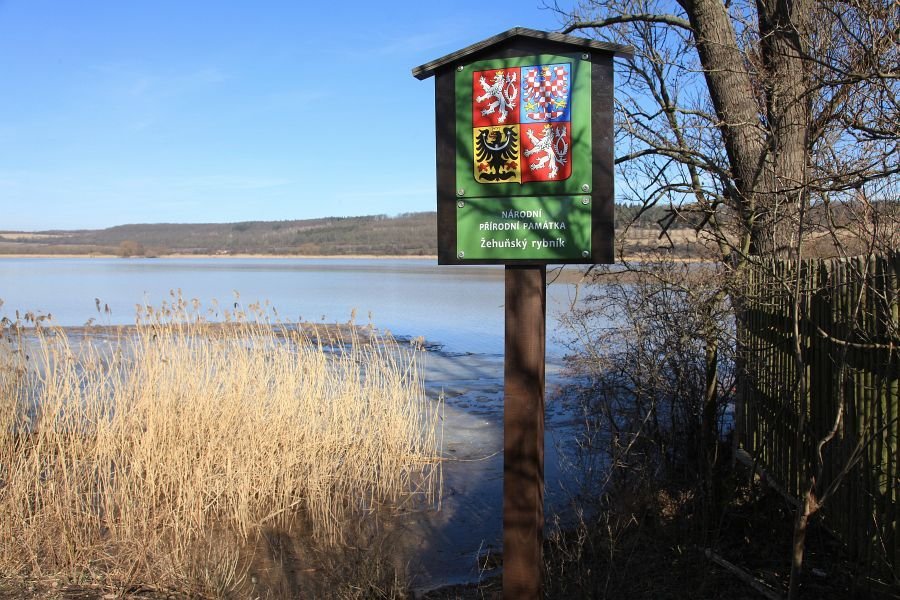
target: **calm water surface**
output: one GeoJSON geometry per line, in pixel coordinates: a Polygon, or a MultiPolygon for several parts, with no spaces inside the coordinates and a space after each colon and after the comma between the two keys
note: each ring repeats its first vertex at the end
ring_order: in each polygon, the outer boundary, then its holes
{"type": "MultiPolygon", "coordinates": [[[[428,341],[443,345],[444,352],[428,352],[426,378],[429,396],[445,398],[442,435],[444,456],[442,510],[408,513],[409,522],[399,523],[395,551],[406,560],[417,586],[427,589],[443,584],[474,581],[483,575],[477,559],[480,554],[498,551],[502,545],[502,497],[504,272],[502,267],[438,267],[433,259],[372,260],[356,259],[180,259],[0,258],[0,316],[14,317],[16,310],[50,313],[59,325],[80,326],[90,319],[116,324],[133,324],[137,304],[155,305],[171,300],[170,290],[181,290],[185,299],[197,298],[207,307],[215,298],[221,307],[231,308],[238,290],[241,305],[269,301],[284,320],[346,322],[355,308],[358,322],[370,320],[378,327],[403,336],[424,336],[428,341]],[[97,314],[96,299],[110,307],[111,315],[97,314]]],[[[563,353],[557,317],[568,307],[574,286],[553,283],[548,290],[548,399],[545,434],[545,498],[547,515],[566,508],[569,490],[577,489],[569,455],[574,443],[577,418],[564,403],[553,400],[564,381],[559,370],[563,353]]]]}
{"type": "MultiPolygon", "coordinates": [[[[446,351],[499,354],[503,351],[503,267],[437,267],[435,259],[324,259],[212,258],[184,259],[52,258],[0,258],[0,316],[14,317],[16,310],[50,313],[58,324],[77,327],[92,318],[104,323],[133,324],[136,304],[155,305],[170,299],[170,291],[180,289],[186,299],[198,298],[206,307],[215,299],[224,307],[231,307],[238,291],[241,305],[268,301],[284,320],[346,322],[355,309],[360,324],[371,320],[378,327],[403,336],[424,336],[428,341],[444,345],[446,351]],[[94,299],[110,307],[111,315],[98,315],[94,299]]],[[[557,318],[568,305],[573,286],[553,283],[548,290],[548,355],[562,355],[557,318]]]]}

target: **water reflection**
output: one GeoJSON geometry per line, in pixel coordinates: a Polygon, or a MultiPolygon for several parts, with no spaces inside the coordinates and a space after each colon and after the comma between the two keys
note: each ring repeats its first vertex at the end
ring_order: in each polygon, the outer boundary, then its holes
{"type": "MultiPolygon", "coordinates": [[[[82,325],[91,317],[114,324],[133,324],[136,304],[157,305],[168,298],[171,290],[180,288],[186,298],[197,298],[206,306],[215,298],[223,306],[231,306],[238,290],[242,305],[269,302],[284,320],[343,322],[355,311],[358,322],[370,322],[401,336],[422,336],[451,352],[501,355],[503,348],[503,268],[492,266],[438,267],[433,259],[281,259],[253,258],[143,259],[92,258],[0,258],[0,299],[5,300],[0,316],[14,317],[15,310],[51,313],[57,323],[68,326],[82,325]],[[98,314],[94,306],[97,299],[110,308],[111,314],[98,314]]],[[[563,350],[556,339],[557,314],[567,306],[573,286],[554,284],[548,289],[548,354],[561,355],[563,350]]]]}

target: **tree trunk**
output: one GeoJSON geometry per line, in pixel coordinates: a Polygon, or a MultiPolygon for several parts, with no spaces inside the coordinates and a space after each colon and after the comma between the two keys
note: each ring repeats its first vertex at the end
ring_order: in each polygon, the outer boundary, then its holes
{"type": "Polygon", "coordinates": [[[688,14],[711,99],[717,114],[738,197],[733,200],[745,223],[753,225],[758,193],[764,193],[765,171],[765,136],[759,124],[759,111],[750,74],[746,67],[746,58],[737,43],[736,35],[727,9],[721,0],[679,0],[682,6],[688,14]]]}
{"type": "Polygon", "coordinates": [[[715,473],[718,451],[718,341],[713,333],[706,336],[705,366],[706,377],[705,384],[701,431],[702,441],[701,466],[704,470],[705,504],[703,511],[704,539],[708,536],[713,526],[713,518],[718,506],[718,489],[715,478],[715,473]]]}
{"type": "Polygon", "coordinates": [[[762,209],[759,224],[762,228],[759,235],[766,239],[765,246],[779,255],[785,255],[799,243],[795,218],[805,200],[809,157],[809,130],[811,123],[811,96],[810,69],[808,65],[808,37],[810,16],[814,14],[815,6],[811,0],[756,0],[764,71],[760,79],[764,84],[769,135],[768,152],[771,156],[772,171],[768,185],[773,195],[762,209]]]}
{"type": "Polygon", "coordinates": [[[788,600],[797,600],[799,592],[799,579],[802,572],[805,550],[805,543],[809,519],[817,509],[815,497],[815,479],[810,477],[808,487],[796,515],[794,526],[792,545],[792,556],[788,600]]]}
{"type": "Polygon", "coordinates": [[[718,342],[714,337],[710,340],[708,336],[706,341],[705,364],[706,377],[705,378],[704,407],[702,419],[703,443],[703,450],[708,466],[714,466],[716,449],[718,438],[718,425],[717,421],[718,409],[718,342]]]}
{"type": "Polygon", "coordinates": [[[735,186],[733,202],[751,238],[751,252],[758,254],[784,254],[796,240],[793,235],[793,219],[799,203],[804,200],[803,187],[807,181],[809,149],[808,135],[811,110],[809,78],[806,57],[808,20],[814,9],[811,0],[757,0],[762,59],[764,72],[755,75],[764,84],[762,90],[755,86],[751,62],[739,46],[728,10],[721,0],[679,0],[688,15],[711,98],[719,123],[735,186]],[[761,106],[759,98],[765,98],[765,107],[761,106]]]}

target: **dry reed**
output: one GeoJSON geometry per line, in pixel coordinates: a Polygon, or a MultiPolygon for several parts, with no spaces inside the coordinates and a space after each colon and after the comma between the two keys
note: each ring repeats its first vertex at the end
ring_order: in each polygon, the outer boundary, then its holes
{"type": "Polygon", "coordinates": [[[304,334],[300,327],[268,323],[258,305],[250,314],[223,311],[226,323],[209,324],[200,307],[177,296],[157,310],[141,308],[137,326],[111,335],[109,328],[77,335],[39,322],[25,330],[22,322],[4,324],[0,354],[0,573],[100,581],[122,587],[138,582],[218,597],[239,588],[247,572],[239,547],[268,527],[296,528],[302,522],[308,530],[292,533],[313,540],[339,541],[343,522],[381,506],[416,496],[432,502],[439,484],[437,417],[434,403],[426,399],[416,353],[376,337],[361,339],[353,327],[343,329],[339,340],[304,334]]]}

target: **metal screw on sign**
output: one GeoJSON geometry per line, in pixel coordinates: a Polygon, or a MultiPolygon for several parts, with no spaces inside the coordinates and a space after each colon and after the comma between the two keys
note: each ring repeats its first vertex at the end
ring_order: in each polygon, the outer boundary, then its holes
{"type": "Polygon", "coordinates": [[[457,202],[457,207],[460,208],[464,208],[465,206],[465,202],[461,200],[457,202]]]}
{"type": "Polygon", "coordinates": [[[590,59],[590,54],[586,53],[582,54],[582,60],[586,60],[590,59]]]}
{"type": "Polygon", "coordinates": [[[590,185],[588,184],[583,184],[581,188],[583,192],[587,192],[590,191],[590,185]]]}
{"type": "Polygon", "coordinates": [[[459,251],[461,252],[458,252],[458,258],[460,258],[460,259],[464,258],[465,254],[463,251],[459,251]]]}
{"type": "Polygon", "coordinates": [[[462,65],[458,65],[456,70],[459,72],[462,72],[464,70],[464,66],[462,65]]]}
{"type": "Polygon", "coordinates": [[[585,258],[587,258],[590,256],[590,252],[586,250],[582,252],[582,256],[585,258]]]}
{"type": "Polygon", "coordinates": [[[458,188],[456,194],[457,192],[457,196],[464,196],[465,192],[466,191],[462,188],[458,188]]]}
{"type": "Polygon", "coordinates": [[[590,202],[590,198],[588,197],[584,197],[581,201],[583,205],[588,205],[590,202]]]}

